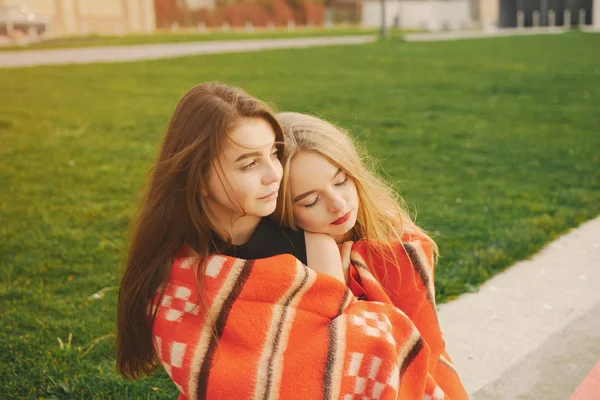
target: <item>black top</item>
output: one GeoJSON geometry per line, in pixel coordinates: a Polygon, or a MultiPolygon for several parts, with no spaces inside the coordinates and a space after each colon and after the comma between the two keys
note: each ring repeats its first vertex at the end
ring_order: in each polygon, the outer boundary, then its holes
{"type": "MultiPolygon", "coordinates": [[[[282,227],[274,221],[265,216],[260,222],[256,229],[247,242],[241,245],[233,245],[222,252],[222,254],[243,259],[257,259],[266,258],[281,254],[290,254],[299,259],[305,266],[307,263],[306,246],[304,234],[303,230],[295,231],[288,227],[282,227]]],[[[222,249],[228,246],[216,233],[213,237],[214,246],[213,250],[222,249]]]]}

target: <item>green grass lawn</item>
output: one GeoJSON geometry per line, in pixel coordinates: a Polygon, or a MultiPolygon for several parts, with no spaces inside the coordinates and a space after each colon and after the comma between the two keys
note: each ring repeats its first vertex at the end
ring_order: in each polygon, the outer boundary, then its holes
{"type": "Polygon", "coordinates": [[[392,40],[366,45],[203,56],[133,63],[40,67],[2,71],[0,82],[4,100],[0,104],[0,191],[0,301],[0,398],[52,398],[103,399],[114,398],[175,399],[177,393],[164,372],[138,382],[125,381],[115,374],[113,352],[115,327],[116,291],[126,243],[125,231],[135,207],[136,195],[153,160],[164,129],[177,101],[191,87],[206,80],[218,80],[239,86],[282,109],[315,113],[346,126],[369,150],[418,216],[417,221],[436,237],[442,252],[436,275],[437,299],[442,302],[470,290],[516,261],[532,255],[553,238],[600,213],[600,34],[565,34],[434,43],[408,43],[392,40]],[[91,296],[101,290],[103,296],[97,300],[91,296]]]}
{"type": "MultiPolygon", "coordinates": [[[[212,30],[203,33],[190,31],[175,32],[161,31],[151,34],[131,34],[119,36],[99,35],[75,36],[68,37],[50,38],[39,42],[26,45],[15,45],[0,47],[0,51],[65,48],[132,45],[167,43],[177,43],[207,41],[266,39],[305,37],[338,36],[365,35],[378,33],[378,29],[363,29],[359,27],[335,27],[328,29],[318,27],[312,28],[299,27],[292,32],[286,29],[278,28],[272,31],[260,29],[250,32],[239,30],[234,30],[227,32],[212,30]]],[[[400,34],[396,29],[393,34],[400,34]]]]}

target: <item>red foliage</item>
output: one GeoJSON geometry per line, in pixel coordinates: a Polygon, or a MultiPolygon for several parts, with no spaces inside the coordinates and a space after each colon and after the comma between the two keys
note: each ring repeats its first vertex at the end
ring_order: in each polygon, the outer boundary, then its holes
{"type": "Polygon", "coordinates": [[[302,13],[303,21],[300,22],[304,24],[321,25],[323,24],[325,16],[325,9],[323,4],[317,4],[310,0],[303,0],[300,4],[300,12],[302,13]]]}
{"type": "Polygon", "coordinates": [[[248,22],[252,22],[253,26],[267,26],[269,22],[273,19],[265,7],[256,3],[239,3],[235,4],[230,4],[218,9],[218,11],[224,20],[229,22],[230,26],[243,27],[248,22]]]}
{"type": "Polygon", "coordinates": [[[254,27],[266,27],[271,22],[278,26],[284,26],[292,19],[296,24],[303,25],[309,23],[316,26],[323,24],[325,12],[323,4],[317,4],[312,0],[264,0],[260,2],[249,0],[226,4],[211,10],[207,9],[193,10],[185,9],[185,3],[180,0],[154,0],[157,24],[158,28],[170,28],[173,23],[177,23],[181,26],[194,26],[201,22],[210,27],[220,27],[224,22],[228,22],[232,27],[244,27],[247,22],[251,22],[254,27]]]}
{"type": "Polygon", "coordinates": [[[173,22],[176,22],[183,26],[184,22],[184,15],[185,11],[178,0],[154,0],[155,11],[157,27],[162,28],[166,28],[170,27],[173,22]]]}
{"type": "Polygon", "coordinates": [[[294,14],[292,8],[283,0],[271,0],[272,13],[275,24],[279,26],[287,25],[288,20],[294,20],[294,14]]]}

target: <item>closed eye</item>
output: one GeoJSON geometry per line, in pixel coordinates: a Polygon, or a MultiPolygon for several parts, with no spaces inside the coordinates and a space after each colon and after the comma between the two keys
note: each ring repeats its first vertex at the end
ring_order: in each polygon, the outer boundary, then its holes
{"type": "Polygon", "coordinates": [[[309,208],[314,207],[317,203],[319,199],[318,195],[312,203],[303,205],[305,207],[309,208]]]}
{"type": "Polygon", "coordinates": [[[345,185],[348,181],[348,177],[346,176],[345,175],[343,181],[342,181],[338,183],[334,185],[338,187],[345,185]]]}

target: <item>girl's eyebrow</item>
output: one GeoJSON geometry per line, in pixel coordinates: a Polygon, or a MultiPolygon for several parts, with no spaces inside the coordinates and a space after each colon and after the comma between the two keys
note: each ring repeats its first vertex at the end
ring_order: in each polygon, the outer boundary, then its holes
{"type": "MultiPolygon", "coordinates": [[[[236,162],[249,158],[254,157],[258,157],[262,156],[263,153],[260,151],[254,151],[252,152],[244,153],[239,156],[234,162],[236,162]]],[[[275,148],[277,144],[278,143],[274,143],[271,147],[271,148],[275,148]]],[[[265,147],[267,146],[262,146],[265,147]]]]}
{"type": "Polygon", "coordinates": [[[263,154],[260,152],[257,151],[253,152],[245,153],[239,156],[234,162],[237,162],[247,158],[255,157],[259,157],[263,154]]]}
{"type": "MultiPolygon", "coordinates": [[[[296,202],[297,202],[316,192],[316,190],[310,190],[295,197],[293,201],[296,202]]],[[[334,175],[333,176],[331,180],[334,180],[342,171],[339,167],[338,169],[334,175]]]]}

